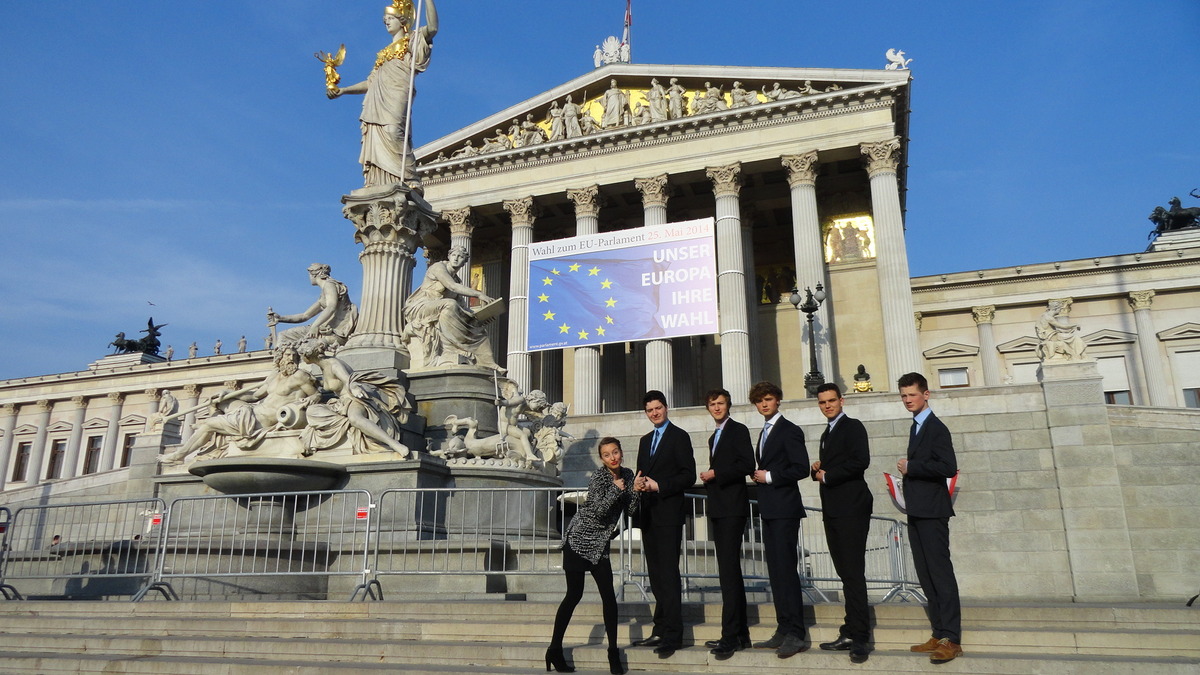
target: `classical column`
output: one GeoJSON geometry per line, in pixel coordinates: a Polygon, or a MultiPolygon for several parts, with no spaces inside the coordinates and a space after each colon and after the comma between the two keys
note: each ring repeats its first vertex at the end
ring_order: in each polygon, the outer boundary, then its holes
{"type": "Polygon", "coordinates": [[[900,142],[897,137],[887,141],[861,144],[860,149],[865,158],[870,182],[872,210],[876,236],[876,259],[888,373],[886,382],[892,382],[907,372],[924,372],[925,368],[912,318],[914,313],[902,215],[900,206],[897,170],[900,158],[900,142]]]}
{"type": "MultiPolygon", "coordinates": [[[[743,244],[743,266],[746,291],[747,323],[751,357],[750,368],[750,381],[757,381],[761,379],[762,367],[762,360],[759,323],[759,296],[757,288],[753,244],[753,222],[752,215],[747,208],[742,215],[741,233],[743,244]]],[[[698,374],[700,369],[693,369],[698,374]]]]}
{"type": "Polygon", "coordinates": [[[468,255],[468,259],[462,270],[462,274],[466,274],[465,278],[460,278],[460,282],[469,286],[472,261],[471,256],[472,249],[471,244],[472,235],[477,223],[470,207],[464,207],[459,209],[443,211],[441,215],[448,222],[451,235],[451,247],[459,247],[465,249],[468,255]]]}
{"type": "Polygon", "coordinates": [[[35,404],[36,417],[34,423],[36,430],[29,458],[29,462],[26,471],[26,485],[35,485],[43,482],[42,471],[42,460],[44,455],[49,423],[53,405],[51,401],[42,399],[35,404]]]}
{"type": "Polygon", "coordinates": [[[115,468],[117,445],[119,441],[120,429],[120,419],[122,415],[123,394],[119,392],[109,392],[107,396],[110,406],[108,421],[100,462],[100,471],[109,471],[115,468]]]}
{"type": "Polygon", "coordinates": [[[403,329],[402,310],[411,286],[415,250],[425,236],[435,228],[434,214],[425,201],[401,185],[394,185],[381,192],[372,192],[369,196],[351,195],[343,197],[343,215],[355,225],[355,240],[364,246],[359,258],[363,268],[363,285],[357,325],[346,346],[349,352],[380,349],[399,350],[402,346],[401,334],[403,329]]]}
{"type": "MultiPolygon", "coordinates": [[[[574,414],[597,414],[601,412],[601,384],[600,347],[585,346],[574,348],[574,414]]],[[[567,197],[574,204],[576,219],[576,235],[589,235],[598,233],[599,223],[598,214],[603,202],[597,184],[579,189],[567,189],[567,197]]]]}
{"type": "MultiPolygon", "coordinates": [[[[198,401],[200,389],[200,385],[193,383],[189,383],[184,385],[182,389],[185,395],[185,397],[180,406],[180,410],[190,410],[198,405],[198,401]]],[[[196,419],[195,411],[185,413],[182,420],[180,432],[181,438],[181,442],[185,442],[189,439],[193,432],[196,419]]]]}
{"type": "MultiPolygon", "coordinates": [[[[787,169],[791,203],[796,279],[797,288],[802,292],[805,287],[814,287],[818,282],[828,286],[816,196],[815,181],[818,170],[818,154],[816,150],[798,155],[788,155],[781,158],[783,166],[787,169]]],[[[830,303],[822,303],[814,316],[815,337],[818,365],[827,382],[835,382],[837,378],[834,369],[830,338],[832,329],[830,303]]],[[[797,354],[808,354],[809,338],[806,323],[806,315],[797,311],[801,344],[797,354]]]]}
{"type": "Polygon", "coordinates": [[[1000,366],[998,353],[993,330],[993,322],[995,314],[995,305],[972,307],[972,316],[977,325],[977,329],[984,382],[985,386],[996,386],[1001,384],[1000,366]]]}
{"type": "Polygon", "coordinates": [[[743,265],[743,247],[740,216],[741,163],[736,163],[721,167],[708,167],[705,174],[713,182],[716,201],[716,224],[719,316],[721,340],[722,383],[731,393],[734,404],[744,403],[750,387],[750,361],[745,290],[745,271],[743,265]]]}
{"type": "Polygon", "coordinates": [[[9,476],[9,464],[13,442],[13,433],[17,416],[17,410],[15,404],[7,403],[0,406],[0,491],[4,488],[9,476]]]}
{"type": "Polygon", "coordinates": [[[530,387],[530,355],[528,351],[528,295],[529,249],[533,236],[533,222],[537,215],[535,200],[531,197],[504,201],[502,206],[511,215],[512,229],[512,241],[508,311],[509,322],[507,376],[516,382],[522,390],[528,392],[530,387]]]}
{"type": "Polygon", "coordinates": [[[72,423],[72,430],[67,445],[67,449],[61,478],[71,478],[79,475],[78,461],[81,450],[83,435],[83,429],[88,401],[82,396],[74,396],[70,401],[75,408],[72,423]]]}
{"type": "MultiPolygon", "coordinates": [[[[668,405],[676,405],[673,365],[673,349],[671,341],[666,339],[647,341],[645,345],[646,373],[646,389],[664,392],[668,405]]],[[[667,174],[662,174],[651,178],[635,179],[635,187],[642,194],[643,200],[644,226],[648,227],[665,224],[667,220],[667,202],[670,191],[667,174]]]]}
{"type": "Polygon", "coordinates": [[[1150,405],[1157,407],[1173,407],[1175,403],[1165,377],[1165,368],[1161,355],[1151,313],[1151,303],[1156,291],[1147,290],[1129,292],[1128,301],[1133,310],[1138,340],[1138,345],[1145,375],[1146,385],[1149,391],[1150,405]]]}

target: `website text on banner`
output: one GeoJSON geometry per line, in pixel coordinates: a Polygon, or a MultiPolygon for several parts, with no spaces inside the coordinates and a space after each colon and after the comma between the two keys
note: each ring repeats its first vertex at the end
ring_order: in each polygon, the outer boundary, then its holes
{"type": "Polygon", "coordinates": [[[716,261],[713,218],[694,220],[530,244],[528,350],[537,351],[632,341],[712,334],[718,332],[716,261]]]}

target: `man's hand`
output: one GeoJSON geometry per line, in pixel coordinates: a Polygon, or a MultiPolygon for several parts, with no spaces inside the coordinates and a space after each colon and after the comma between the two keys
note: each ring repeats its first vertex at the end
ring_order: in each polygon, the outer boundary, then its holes
{"type": "Polygon", "coordinates": [[[909,459],[900,459],[897,464],[897,468],[903,476],[907,474],[909,459]]]}
{"type": "Polygon", "coordinates": [[[709,469],[700,473],[699,477],[702,482],[707,482],[713,480],[715,477],[715,470],[709,469]]]}
{"type": "Polygon", "coordinates": [[[752,475],[754,482],[762,484],[767,484],[767,471],[759,469],[755,471],[752,475]]]}

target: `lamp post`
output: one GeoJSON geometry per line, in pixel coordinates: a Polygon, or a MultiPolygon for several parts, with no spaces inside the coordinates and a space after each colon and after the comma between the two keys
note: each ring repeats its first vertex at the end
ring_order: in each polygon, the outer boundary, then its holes
{"type": "Polygon", "coordinates": [[[811,288],[805,287],[805,296],[802,301],[798,289],[793,289],[789,301],[800,311],[806,314],[807,318],[810,352],[810,371],[805,375],[804,382],[808,397],[814,398],[818,387],[826,381],[819,369],[817,364],[815,334],[813,316],[819,309],[826,296],[822,284],[817,282],[815,294],[811,288]]]}

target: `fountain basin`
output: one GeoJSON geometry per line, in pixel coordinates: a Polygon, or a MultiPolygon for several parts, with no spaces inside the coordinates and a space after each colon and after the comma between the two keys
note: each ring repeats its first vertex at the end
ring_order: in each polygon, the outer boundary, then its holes
{"type": "Polygon", "coordinates": [[[189,473],[200,477],[206,485],[220,492],[231,495],[294,492],[308,492],[334,489],[346,481],[348,473],[344,465],[301,459],[235,457],[198,462],[189,469],[189,473]]]}

